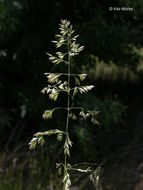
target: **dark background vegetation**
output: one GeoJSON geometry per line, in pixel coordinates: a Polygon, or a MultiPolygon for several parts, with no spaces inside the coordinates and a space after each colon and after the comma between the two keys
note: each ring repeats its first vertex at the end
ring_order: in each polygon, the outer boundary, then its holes
{"type": "MultiPolygon", "coordinates": [[[[53,72],[62,71],[63,67],[51,65],[45,52],[55,53],[55,48],[51,42],[58,31],[58,25],[61,19],[66,19],[70,20],[79,36],[79,43],[85,46],[84,52],[76,58],[72,70],[80,73],[84,72],[88,73],[88,84],[95,84],[95,89],[86,95],[77,97],[79,102],[89,109],[95,109],[100,111],[98,118],[101,126],[94,126],[89,122],[78,121],[73,123],[70,128],[74,144],[71,155],[73,163],[83,161],[96,162],[101,168],[101,184],[97,187],[104,190],[130,190],[135,188],[140,182],[142,174],[143,140],[143,59],[143,1],[139,0],[132,1],[126,0],[107,1],[87,0],[74,0],[70,1],[64,0],[0,0],[0,190],[11,190],[49,189],[53,186],[57,190],[60,182],[55,170],[55,162],[62,159],[62,143],[58,144],[55,138],[50,138],[47,143],[42,149],[38,148],[31,153],[28,149],[28,143],[35,132],[53,128],[63,128],[65,124],[63,120],[64,113],[60,112],[54,116],[53,120],[45,121],[41,118],[44,110],[59,104],[65,104],[65,97],[53,104],[48,98],[40,93],[41,89],[46,86],[46,79],[43,74],[45,72],[53,72]],[[109,6],[116,7],[133,7],[134,11],[109,11],[109,6]]],[[[77,177],[78,181],[73,179],[75,185],[85,190],[88,183],[85,178],[77,177]]],[[[96,189],[95,185],[90,184],[91,189],[96,189]]]]}

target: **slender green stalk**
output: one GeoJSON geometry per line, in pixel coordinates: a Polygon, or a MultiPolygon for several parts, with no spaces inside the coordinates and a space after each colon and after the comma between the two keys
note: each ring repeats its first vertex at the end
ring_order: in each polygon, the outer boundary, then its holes
{"type": "MultiPolygon", "coordinates": [[[[68,135],[69,122],[69,118],[70,104],[70,73],[71,59],[70,55],[68,54],[68,93],[67,108],[67,114],[66,129],[66,142],[68,137],[69,133],[68,135]]],[[[65,177],[67,170],[67,152],[65,152],[65,156],[64,169],[64,177],[65,177]]],[[[69,38],[68,45],[68,51],[69,53],[70,47],[70,40],[69,38]]],[[[65,186],[66,182],[64,182],[63,190],[65,190],[65,186]]]]}

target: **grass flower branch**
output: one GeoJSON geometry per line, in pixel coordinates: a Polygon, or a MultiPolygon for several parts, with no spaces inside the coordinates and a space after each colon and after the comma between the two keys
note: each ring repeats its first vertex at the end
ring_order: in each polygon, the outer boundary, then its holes
{"type": "Polygon", "coordinates": [[[84,119],[90,118],[92,123],[99,125],[98,121],[96,119],[96,115],[99,113],[96,111],[87,110],[81,107],[74,106],[74,101],[76,93],[86,93],[94,88],[94,85],[85,86],[81,86],[81,82],[86,79],[87,75],[85,74],[77,74],[71,73],[71,69],[72,59],[81,52],[85,48],[76,43],[78,35],[74,35],[74,31],[72,26],[69,21],[65,20],[61,20],[61,23],[59,29],[61,33],[56,35],[56,40],[52,41],[58,49],[62,47],[68,52],[57,51],[55,56],[51,54],[47,53],[51,62],[58,65],[63,64],[67,64],[67,73],[44,73],[46,76],[49,84],[44,88],[40,91],[44,94],[48,94],[49,98],[55,102],[58,98],[61,92],[65,92],[67,95],[67,105],[64,107],[60,107],[54,108],[50,110],[45,110],[43,117],[45,119],[51,119],[55,110],[65,109],[67,111],[65,131],[61,131],[60,129],[49,130],[44,132],[40,132],[36,133],[32,139],[29,144],[29,149],[35,149],[37,144],[42,146],[45,142],[44,136],[56,135],[58,141],[64,140],[63,144],[64,150],[64,163],[56,163],[56,168],[58,169],[58,173],[61,174],[63,169],[63,190],[69,190],[71,184],[70,175],[70,171],[73,171],[85,173],[92,173],[91,167],[95,164],[90,164],[86,162],[78,164],[73,165],[72,167],[69,163],[70,155],[70,149],[73,143],[71,142],[69,131],[70,119],[76,120],[79,116],[84,119]],[[89,166],[85,169],[76,168],[77,166],[83,164],[89,166]],[[72,78],[74,80],[75,86],[72,88],[71,83],[72,78]],[[62,76],[67,76],[67,80],[63,81],[62,76]],[[78,115],[72,112],[74,110],[79,111],[78,115]]]}

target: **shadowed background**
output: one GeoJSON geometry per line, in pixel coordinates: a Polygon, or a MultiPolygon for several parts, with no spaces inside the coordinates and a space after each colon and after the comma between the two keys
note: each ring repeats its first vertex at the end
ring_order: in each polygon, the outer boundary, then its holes
{"type": "Polygon", "coordinates": [[[95,109],[100,111],[97,118],[101,126],[95,126],[89,122],[79,121],[72,122],[70,128],[72,135],[72,140],[74,143],[71,155],[72,164],[81,161],[96,162],[99,167],[101,166],[100,175],[100,185],[97,181],[93,184],[87,180],[88,176],[73,175],[73,185],[80,187],[81,190],[91,189],[108,190],[129,190],[133,189],[137,190],[141,190],[143,165],[143,147],[143,95],[142,91],[143,81],[143,26],[142,22],[143,18],[143,2],[139,0],[132,2],[125,0],[120,0],[107,2],[94,0],[73,1],[43,0],[0,0],[0,189],[3,190],[46,190],[59,189],[61,184],[61,179],[57,174],[55,168],[56,161],[63,159],[62,143],[58,144],[55,138],[50,138],[45,146],[32,152],[28,150],[28,144],[30,140],[35,132],[53,128],[64,128],[65,125],[64,118],[65,113],[59,112],[53,116],[53,120],[46,121],[41,118],[44,111],[57,105],[66,105],[65,98],[61,96],[59,101],[54,103],[40,93],[41,89],[46,86],[46,79],[43,74],[45,72],[61,72],[65,69],[62,65],[56,66],[49,62],[46,52],[53,53],[57,50],[51,42],[55,38],[54,34],[58,33],[58,25],[61,19],[66,19],[70,20],[77,34],[79,34],[78,42],[85,47],[84,51],[74,60],[72,70],[78,73],[88,73],[88,84],[95,84],[95,89],[86,95],[78,97],[78,101],[88,109],[95,109]],[[109,11],[109,7],[133,7],[133,11],[109,11]]]}

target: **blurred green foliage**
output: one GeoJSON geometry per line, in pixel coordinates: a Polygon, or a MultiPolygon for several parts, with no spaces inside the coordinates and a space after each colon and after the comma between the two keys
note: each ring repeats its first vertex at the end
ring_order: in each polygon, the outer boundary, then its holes
{"type": "Polygon", "coordinates": [[[7,153],[1,154],[0,163],[0,180],[1,178],[0,185],[0,189],[3,190],[21,190],[25,189],[27,190],[31,190],[34,188],[35,190],[48,189],[52,187],[58,190],[59,189],[61,185],[61,181],[54,170],[49,159],[49,157],[44,151],[31,154],[28,152],[18,153],[14,151],[12,154],[5,154],[7,153]]]}
{"type": "Polygon", "coordinates": [[[99,164],[104,161],[104,159],[110,160],[110,156],[111,157],[113,152],[115,152],[119,145],[120,147],[121,139],[118,143],[117,136],[124,137],[123,134],[121,135],[123,128],[126,124],[125,118],[126,116],[126,107],[117,97],[107,96],[103,97],[102,99],[98,98],[93,95],[89,95],[82,100],[81,100],[83,105],[87,107],[85,108],[91,110],[89,109],[99,110],[99,114],[97,118],[100,124],[100,126],[93,126],[89,121],[87,124],[83,121],[81,119],[80,124],[75,124],[74,126],[74,130],[75,138],[77,138],[77,146],[74,151],[80,152],[81,146],[84,153],[85,154],[79,155],[76,157],[81,156],[81,159],[87,159],[93,162],[97,156],[96,160],[99,161],[99,164]],[[106,157],[103,156],[106,155],[106,157]]]}
{"type": "MultiPolygon", "coordinates": [[[[64,120],[64,112],[59,116],[55,116],[54,121],[42,122],[42,116],[46,104],[51,108],[55,106],[44,96],[40,94],[41,89],[45,86],[46,82],[43,76],[43,72],[59,72],[65,68],[52,67],[47,58],[46,52],[54,52],[54,47],[51,43],[57,30],[59,21],[65,18],[69,19],[74,26],[76,30],[80,35],[79,40],[81,44],[85,45],[84,55],[82,54],[73,62],[73,66],[79,73],[86,72],[89,74],[88,83],[95,84],[95,90],[91,96],[87,96],[85,104],[89,107],[93,107],[100,111],[99,117],[100,127],[91,126],[90,122],[86,125],[82,120],[80,125],[73,123],[74,131],[73,136],[75,149],[73,153],[75,160],[86,157],[87,159],[110,166],[118,159],[118,155],[122,149],[127,146],[133,141],[135,134],[138,135],[142,129],[143,117],[142,118],[143,108],[142,92],[143,78],[143,37],[142,33],[143,27],[142,21],[143,15],[143,2],[139,0],[132,1],[126,0],[120,0],[107,2],[103,1],[89,0],[80,1],[72,0],[74,1],[29,0],[0,0],[0,140],[0,152],[7,150],[13,150],[18,145],[18,151],[28,151],[27,145],[34,132],[48,128],[53,128],[57,125],[62,128],[64,120]],[[133,7],[135,10],[126,12],[109,11],[109,6],[116,7],[133,7]],[[84,155],[79,154],[82,147],[84,155]],[[77,137],[80,139],[78,142],[77,137]]],[[[65,101],[63,96],[61,102],[57,102],[58,105],[65,101]]],[[[7,185],[1,188],[12,188],[7,185]]],[[[79,97],[79,101],[83,101],[84,98],[79,97]]],[[[62,159],[60,152],[58,156],[62,159]]],[[[20,188],[12,186],[13,189],[20,188]]]]}

